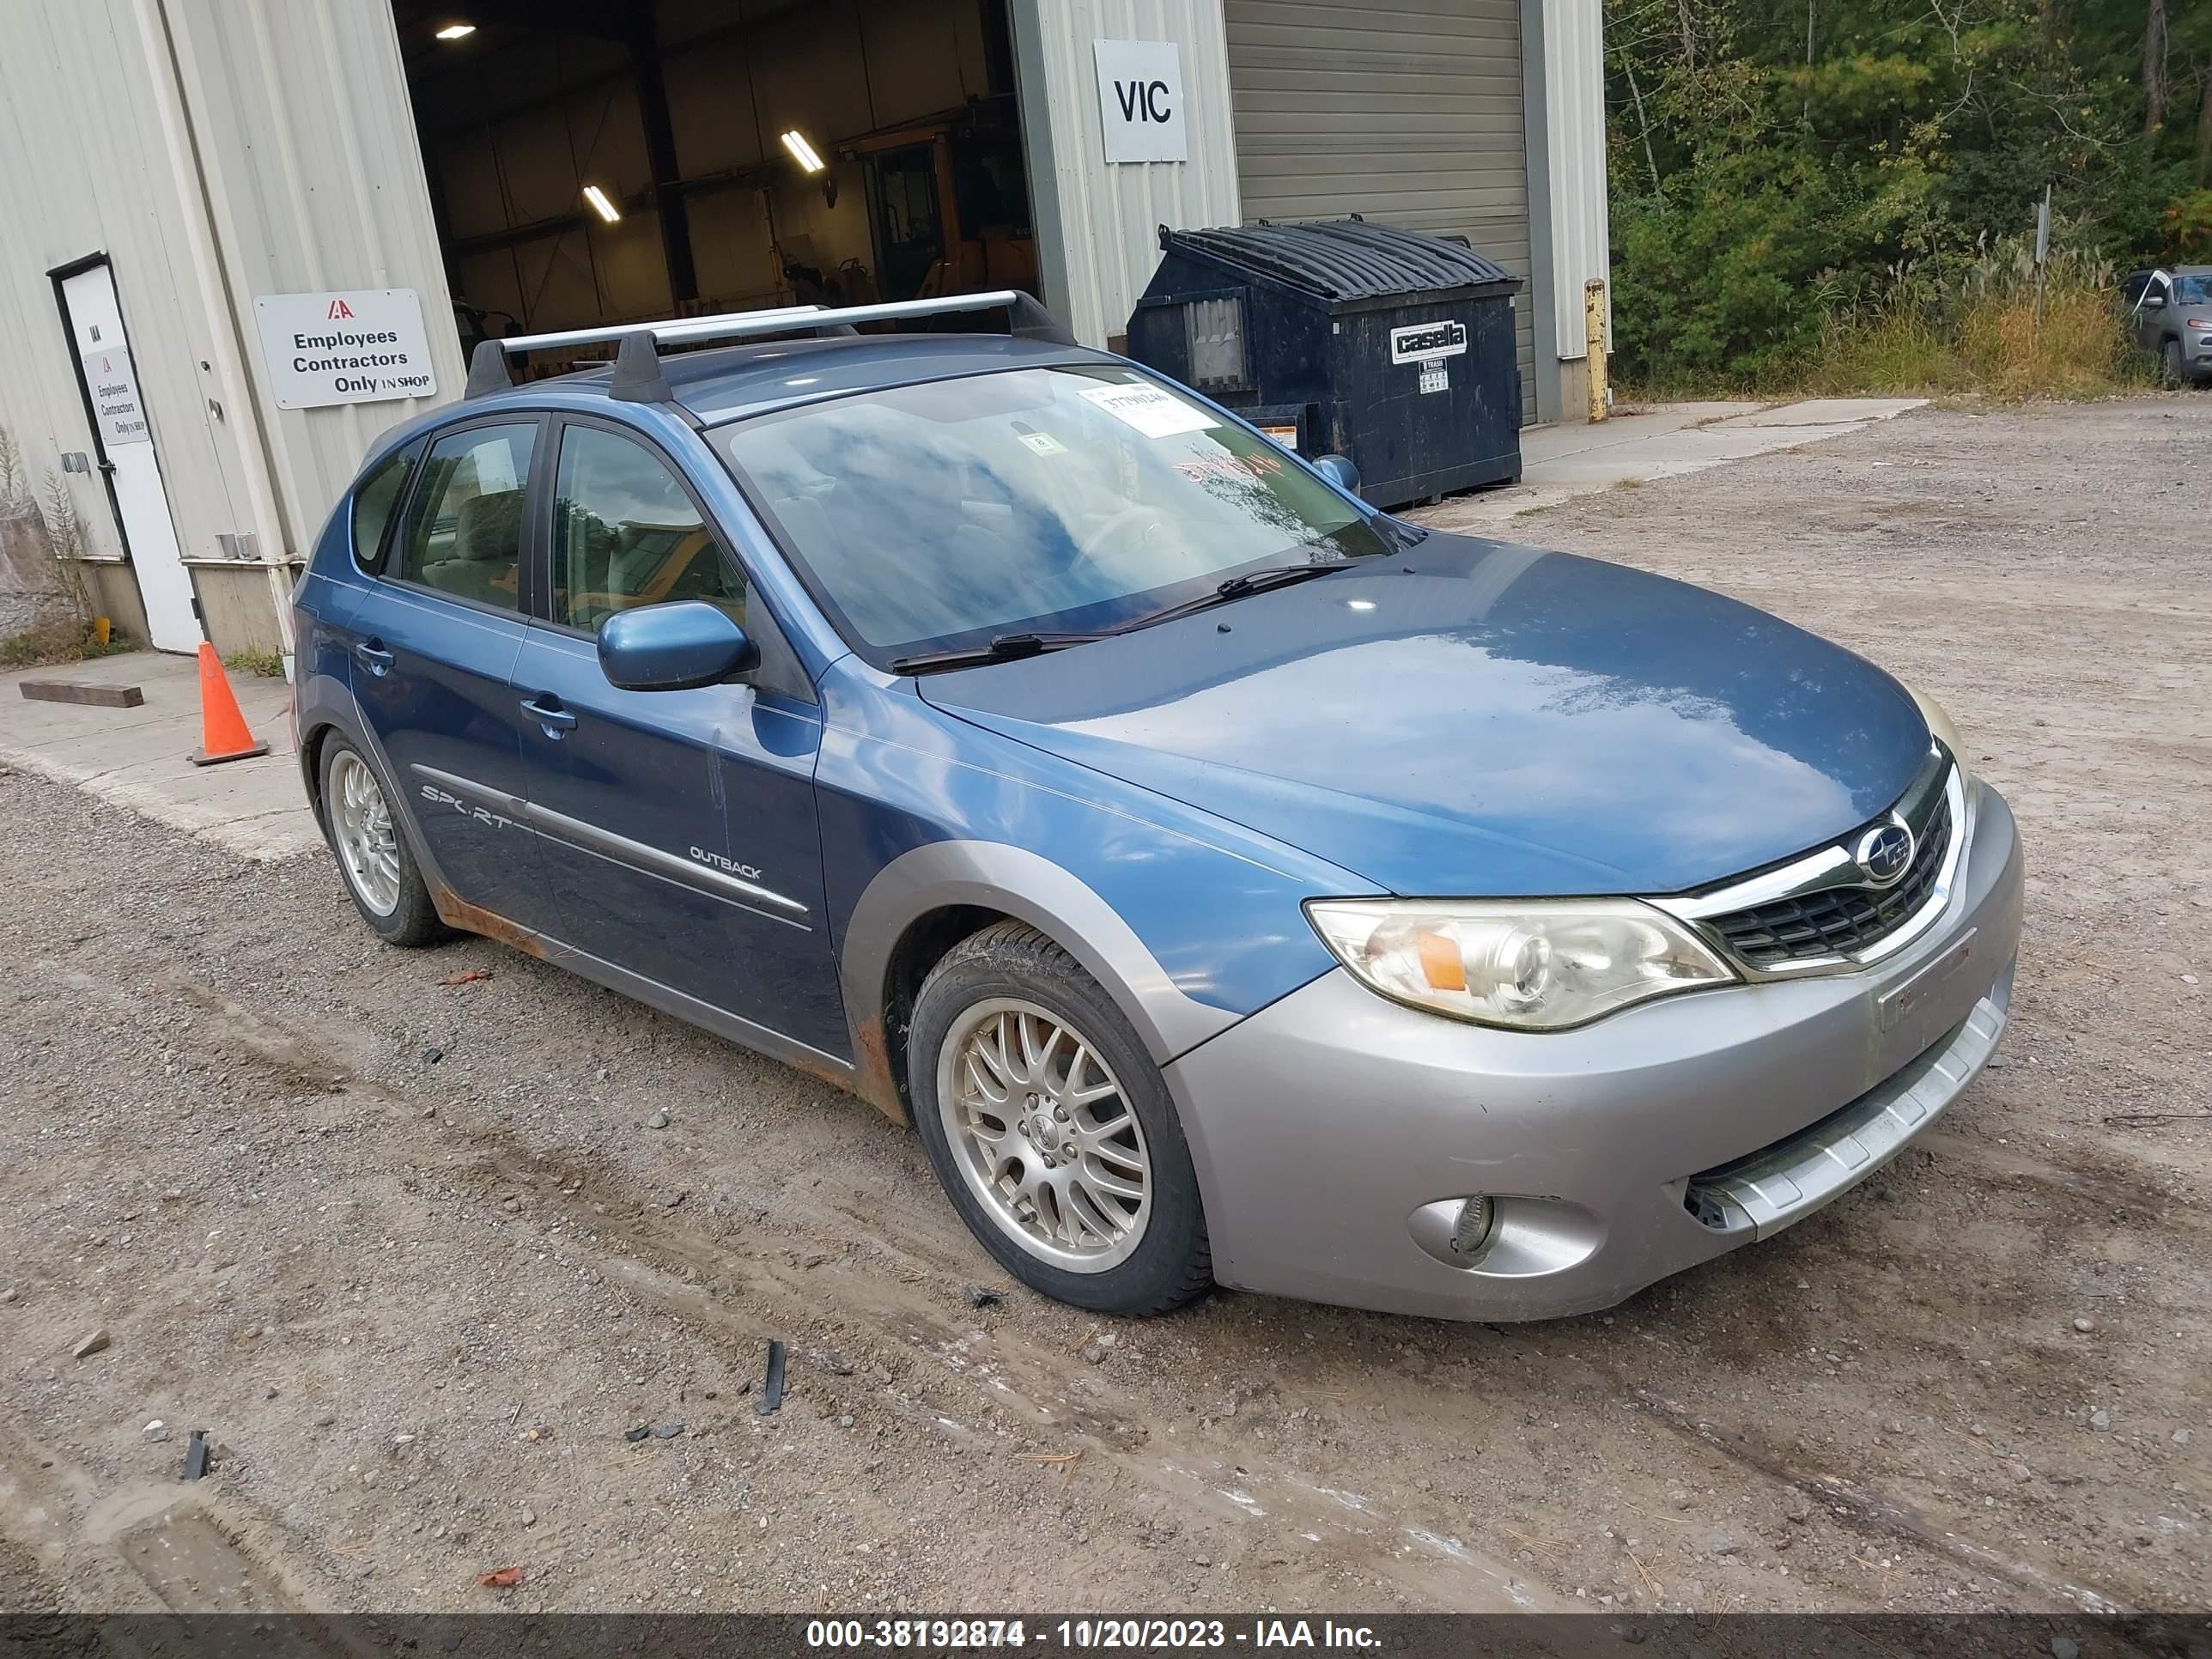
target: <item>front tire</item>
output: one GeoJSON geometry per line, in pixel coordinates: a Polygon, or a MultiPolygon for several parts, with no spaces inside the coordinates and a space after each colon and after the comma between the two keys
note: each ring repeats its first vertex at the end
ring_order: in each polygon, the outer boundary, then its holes
{"type": "Polygon", "coordinates": [[[390,944],[410,948],[427,945],[447,937],[394,809],[374,767],[348,739],[333,735],[325,741],[320,758],[321,798],[330,840],[347,893],[367,923],[390,944]]]}
{"type": "Polygon", "coordinates": [[[2181,343],[2178,339],[2169,339],[2164,343],[2163,353],[2164,378],[2167,385],[2177,388],[2187,386],[2190,380],[2181,343]]]}
{"type": "Polygon", "coordinates": [[[1212,1286],[1211,1255],[1195,1173],[1170,1094],[1139,1037],[1105,991],[1065,951],[1034,927],[1006,921],[982,931],[951,950],[924,981],[908,1035],[908,1066],[915,1124],[945,1192],[971,1231],[1007,1272],[1042,1293],[1093,1311],[1146,1316],[1164,1313],[1195,1299],[1212,1286]]]}

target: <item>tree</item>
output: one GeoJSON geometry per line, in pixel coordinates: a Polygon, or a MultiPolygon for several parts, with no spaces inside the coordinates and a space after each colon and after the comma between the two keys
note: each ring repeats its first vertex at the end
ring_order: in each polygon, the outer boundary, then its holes
{"type": "Polygon", "coordinates": [[[2168,101],[2168,27],[2166,0],[2148,0],[2142,53],[2142,80],[2144,106],[2144,133],[2155,133],[2165,120],[2168,101]]]}
{"type": "Polygon", "coordinates": [[[1608,106],[1613,124],[1615,319],[1622,372],[1632,379],[1741,382],[1783,374],[1820,348],[1822,319],[1840,307],[1905,289],[1953,292],[1991,240],[2027,232],[2047,183],[2063,240],[2092,255],[2130,264],[2175,258],[2183,228],[2199,223],[2191,192],[2212,183],[2212,3],[2165,0],[1604,0],[1608,106]]]}
{"type": "Polygon", "coordinates": [[[2199,66],[2200,95],[2194,161],[2194,182],[2201,187],[2212,185],[2212,58],[2207,58],[2199,66]]]}

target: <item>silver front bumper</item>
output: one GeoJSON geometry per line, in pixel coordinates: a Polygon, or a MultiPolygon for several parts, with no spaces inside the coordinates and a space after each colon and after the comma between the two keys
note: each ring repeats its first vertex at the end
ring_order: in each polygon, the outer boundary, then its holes
{"type": "Polygon", "coordinates": [[[1689,1178],[1684,1206],[1714,1232],[1764,1237],[1785,1228],[1831,1201],[1889,1162],[1943,1112],[1992,1054],[2007,1023],[2012,971],[2008,965],[2002,981],[1983,997],[1948,1037],[1884,1084],[1810,1127],[1736,1162],[1689,1178]]]}
{"type": "Polygon", "coordinates": [[[1922,1133],[1984,1063],[2003,1026],[2021,927],[2022,870],[2013,820],[2001,796],[1979,787],[1969,793],[1965,854],[1941,917],[1907,948],[1863,970],[1739,985],[1651,1002],[1576,1031],[1529,1035],[1474,1027],[1384,1001],[1337,969],[1195,1048],[1167,1068],[1198,1168],[1218,1279],[1236,1287],[1430,1316],[1486,1320],[1552,1317],[1609,1306],[1652,1282],[1791,1224],[1846,1191],[1922,1133]],[[1433,1236],[1437,1206],[1479,1193],[1498,1199],[1496,1244],[1472,1263],[1447,1263],[1419,1241],[1433,1236]]]}

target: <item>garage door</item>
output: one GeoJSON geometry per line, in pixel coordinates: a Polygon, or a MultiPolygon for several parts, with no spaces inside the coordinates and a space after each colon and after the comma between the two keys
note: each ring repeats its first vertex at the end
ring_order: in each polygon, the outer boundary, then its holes
{"type": "MultiPolygon", "coordinates": [[[[1465,235],[1475,249],[1525,281],[1531,274],[1518,0],[1382,0],[1373,6],[1305,0],[1225,0],[1224,9],[1241,191],[1245,218],[1284,221],[1354,213],[1417,229],[1465,235]]],[[[1519,296],[1516,329],[1525,419],[1534,419],[1533,305],[1526,290],[1519,296]]]]}

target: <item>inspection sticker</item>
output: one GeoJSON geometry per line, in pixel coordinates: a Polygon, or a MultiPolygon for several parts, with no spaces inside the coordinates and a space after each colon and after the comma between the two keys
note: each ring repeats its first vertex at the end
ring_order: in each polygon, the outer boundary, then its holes
{"type": "Polygon", "coordinates": [[[1162,390],[1148,385],[1112,385],[1084,389],[1079,395],[1149,437],[1157,438],[1215,428],[1218,423],[1200,410],[1186,404],[1162,390]]]}
{"type": "Polygon", "coordinates": [[[1051,434],[1039,431],[1030,430],[1017,434],[1019,441],[1034,453],[1042,456],[1066,453],[1066,447],[1051,434]]]}

